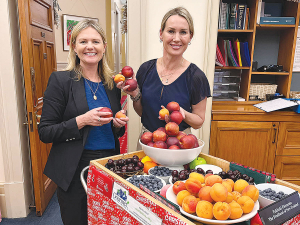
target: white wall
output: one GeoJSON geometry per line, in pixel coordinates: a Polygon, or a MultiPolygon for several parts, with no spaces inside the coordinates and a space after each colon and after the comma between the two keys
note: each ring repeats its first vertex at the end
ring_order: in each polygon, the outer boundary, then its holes
{"type": "Polygon", "coordinates": [[[106,15],[105,0],[76,0],[78,1],[70,0],[59,0],[58,2],[62,11],[58,11],[60,18],[60,25],[58,29],[55,29],[55,39],[56,49],[57,69],[59,70],[63,69],[66,65],[67,61],[68,51],[63,51],[63,38],[62,34],[63,28],[63,24],[62,15],[65,14],[80,16],[88,17],[97,18],[99,19],[99,23],[105,31],[106,29],[106,15]]]}
{"type": "MultiPolygon", "coordinates": [[[[217,37],[218,0],[166,0],[162,1],[158,0],[128,0],[128,65],[133,67],[134,71],[137,71],[140,65],[149,59],[161,57],[163,52],[162,44],[159,41],[159,31],[162,18],[167,11],[178,6],[183,6],[189,11],[193,18],[195,30],[195,33],[191,44],[183,55],[187,60],[194,63],[205,72],[212,88],[213,86],[213,73],[215,58],[215,49],[217,37]],[[214,46],[212,52],[209,48],[209,46],[214,46]]],[[[141,128],[140,119],[134,111],[132,106],[132,102],[130,101],[128,113],[130,117],[128,135],[129,151],[134,151],[135,149],[138,137],[140,131],[137,127],[141,128]]],[[[204,140],[205,144],[204,152],[208,153],[209,145],[210,122],[211,108],[211,99],[207,103],[206,118],[203,128],[192,132],[204,140]]]]}

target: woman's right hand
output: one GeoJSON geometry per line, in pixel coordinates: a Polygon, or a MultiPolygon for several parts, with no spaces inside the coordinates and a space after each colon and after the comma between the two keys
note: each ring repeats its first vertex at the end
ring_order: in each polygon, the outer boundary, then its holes
{"type": "MultiPolygon", "coordinates": [[[[129,85],[125,86],[125,84],[128,79],[127,77],[124,82],[122,81],[121,81],[116,84],[117,88],[121,89],[122,90],[127,94],[133,97],[136,97],[140,91],[138,86],[134,91],[130,91],[126,90],[129,88],[129,85]]],[[[137,80],[135,79],[135,75],[134,73],[132,78],[129,79],[133,79],[137,80]]],[[[114,75],[113,78],[114,80],[114,75]]]]}
{"type": "Polygon", "coordinates": [[[105,118],[102,116],[106,116],[110,114],[110,112],[103,112],[99,111],[99,110],[104,107],[100,107],[90,110],[84,114],[76,117],[76,121],[79,129],[83,128],[83,127],[88,125],[93,126],[101,126],[104,124],[110,123],[110,122],[113,118],[114,117],[105,118]]]}

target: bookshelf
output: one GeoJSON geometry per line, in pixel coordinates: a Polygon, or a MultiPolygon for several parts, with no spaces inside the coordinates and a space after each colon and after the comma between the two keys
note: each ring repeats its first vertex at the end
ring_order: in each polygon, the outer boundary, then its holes
{"type": "MultiPolygon", "coordinates": [[[[264,77],[264,82],[266,77],[270,78],[270,82],[275,82],[277,85],[277,92],[287,97],[289,97],[291,82],[293,65],[297,34],[299,22],[300,7],[298,2],[283,0],[281,1],[282,5],[282,17],[295,17],[295,25],[284,25],[262,24],[257,24],[258,11],[259,7],[259,0],[223,0],[223,3],[235,3],[246,4],[249,9],[249,22],[247,27],[243,30],[225,29],[218,29],[218,37],[223,39],[230,38],[242,40],[248,43],[251,66],[238,67],[232,66],[215,66],[216,71],[229,70],[231,71],[236,70],[241,70],[241,76],[239,96],[250,102],[249,95],[250,86],[253,80],[258,80],[264,77]],[[254,54],[255,44],[257,40],[257,34],[261,34],[263,32],[276,32],[279,37],[277,61],[270,63],[276,65],[283,65],[283,72],[262,72],[252,71],[252,63],[254,59],[254,54]]],[[[267,47],[264,50],[264,57],[269,57],[270,51],[267,47]]],[[[272,0],[264,0],[267,2],[272,2],[272,0]]],[[[212,102],[218,101],[217,99],[212,102]]]]}

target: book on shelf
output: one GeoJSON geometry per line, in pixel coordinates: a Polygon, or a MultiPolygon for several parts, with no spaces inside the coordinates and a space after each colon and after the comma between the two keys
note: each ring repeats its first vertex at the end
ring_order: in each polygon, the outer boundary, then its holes
{"type": "Polygon", "coordinates": [[[245,54],[244,42],[240,42],[240,49],[241,55],[242,65],[247,67],[248,66],[245,54]]]}
{"type": "Polygon", "coordinates": [[[262,0],[259,0],[258,4],[257,13],[257,24],[260,24],[260,20],[261,10],[262,4],[262,0]]]}
{"type": "Polygon", "coordinates": [[[244,42],[244,49],[245,47],[244,52],[247,64],[248,67],[250,67],[251,63],[250,55],[249,51],[248,42],[244,42]]]}
{"type": "Polygon", "coordinates": [[[249,26],[249,20],[250,22],[249,18],[249,14],[250,16],[249,11],[250,13],[249,8],[247,8],[246,11],[245,25],[244,28],[245,26],[245,30],[247,30],[249,26]]]}
{"type": "Polygon", "coordinates": [[[245,25],[246,13],[247,5],[243,4],[236,4],[236,20],[235,29],[245,29],[245,25]]]}
{"type": "Polygon", "coordinates": [[[219,29],[227,29],[227,15],[228,17],[227,10],[227,3],[220,2],[219,17],[219,29]]]}
{"type": "Polygon", "coordinates": [[[277,25],[275,24],[280,25],[294,25],[295,23],[295,18],[293,17],[261,17],[260,20],[260,24],[270,24],[277,25]]]}
{"type": "Polygon", "coordinates": [[[229,29],[236,29],[236,5],[238,4],[234,3],[230,3],[229,6],[230,4],[230,14],[229,25],[229,29]]]}
{"type": "Polygon", "coordinates": [[[277,3],[271,2],[273,3],[266,2],[264,8],[264,13],[263,17],[281,17],[282,9],[282,3],[277,3]]]}

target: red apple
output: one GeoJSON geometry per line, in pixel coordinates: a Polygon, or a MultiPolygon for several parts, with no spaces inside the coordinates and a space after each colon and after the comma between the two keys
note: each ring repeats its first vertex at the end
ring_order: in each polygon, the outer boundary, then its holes
{"type": "Polygon", "coordinates": [[[176,150],[181,148],[177,145],[172,145],[167,149],[171,149],[176,150]]]}
{"type": "Polygon", "coordinates": [[[167,138],[167,137],[166,133],[160,130],[157,130],[153,132],[153,142],[161,141],[165,142],[167,138]]]}
{"type": "Polygon", "coordinates": [[[174,111],[179,111],[180,109],[180,107],[178,103],[176,102],[169,102],[166,107],[169,111],[170,113],[174,111]]]}
{"type": "Polygon", "coordinates": [[[176,181],[173,185],[173,191],[176,196],[180,191],[185,190],[186,190],[185,182],[181,181],[176,181]]]}
{"type": "Polygon", "coordinates": [[[178,125],[182,122],[183,118],[182,114],[178,111],[173,111],[170,116],[170,121],[177,123],[178,125]]]}
{"type": "Polygon", "coordinates": [[[100,109],[99,112],[109,112],[110,114],[103,116],[100,117],[104,118],[108,118],[113,117],[113,113],[111,109],[107,107],[104,107],[100,109]]]}
{"type": "Polygon", "coordinates": [[[182,131],[179,131],[178,135],[176,137],[179,141],[182,137],[188,135],[182,131]]]}
{"type": "Polygon", "coordinates": [[[165,127],[166,131],[166,133],[170,136],[177,136],[177,135],[179,132],[179,128],[178,124],[177,124],[174,122],[170,122],[168,123],[167,123],[165,127]]]}
{"type": "Polygon", "coordinates": [[[169,137],[166,142],[167,146],[169,147],[173,145],[175,145],[179,146],[179,140],[175,137],[169,137]]]}
{"type": "Polygon", "coordinates": [[[147,145],[151,147],[155,146],[154,145],[154,143],[153,142],[149,142],[147,145]]]}
{"type": "Polygon", "coordinates": [[[152,142],[153,138],[153,134],[150,132],[146,132],[142,134],[141,138],[140,138],[142,143],[146,145],[150,142],[152,142]]]}
{"type": "Polygon", "coordinates": [[[184,149],[190,149],[194,147],[196,141],[195,141],[194,137],[187,135],[183,137],[180,140],[180,147],[184,149]]]}
{"type": "Polygon", "coordinates": [[[129,79],[125,82],[125,86],[129,85],[128,89],[126,90],[130,91],[134,91],[137,87],[137,85],[138,85],[136,80],[133,79],[129,79]]]}
{"type": "Polygon", "coordinates": [[[158,142],[154,142],[154,146],[152,146],[156,148],[167,149],[167,144],[165,142],[161,141],[156,141],[158,142]]]}
{"type": "Polygon", "coordinates": [[[121,72],[123,76],[127,78],[131,78],[133,75],[133,70],[130,66],[126,66],[124,67],[123,67],[121,72]]]}

